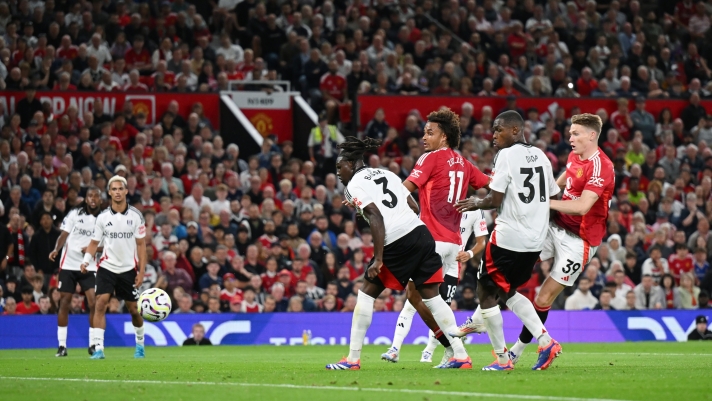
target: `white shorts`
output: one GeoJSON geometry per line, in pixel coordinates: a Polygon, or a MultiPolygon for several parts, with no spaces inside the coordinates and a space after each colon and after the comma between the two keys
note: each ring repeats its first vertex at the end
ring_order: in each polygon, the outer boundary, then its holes
{"type": "Polygon", "coordinates": [[[565,286],[573,286],[579,276],[596,252],[598,247],[593,247],[586,241],[570,233],[553,222],[550,222],[540,259],[543,261],[554,258],[550,273],[550,277],[559,283],[565,286]]]}
{"type": "Polygon", "coordinates": [[[443,269],[444,275],[459,278],[459,263],[456,259],[461,247],[461,246],[453,243],[436,241],[436,251],[441,257],[443,265],[443,269]]]}

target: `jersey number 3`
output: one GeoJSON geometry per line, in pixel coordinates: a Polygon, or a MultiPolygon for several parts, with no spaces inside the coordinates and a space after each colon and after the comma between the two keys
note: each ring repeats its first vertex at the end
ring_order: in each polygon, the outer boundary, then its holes
{"type": "Polygon", "coordinates": [[[543,167],[539,166],[533,169],[531,168],[520,168],[520,172],[522,175],[526,175],[523,186],[529,189],[528,195],[526,195],[522,192],[518,193],[519,198],[523,203],[527,204],[531,203],[536,195],[534,186],[531,182],[535,171],[539,177],[539,191],[540,193],[539,198],[540,202],[546,202],[546,194],[545,179],[544,174],[543,167]]]}
{"type": "Polygon", "coordinates": [[[385,206],[389,208],[393,208],[397,205],[398,201],[396,195],[391,191],[387,187],[387,179],[384,177],[374,180],[375,183],[382,185],[383,195],[389,195],[391,199],[390,201],[382,200],[382,202],[385,206]]]}

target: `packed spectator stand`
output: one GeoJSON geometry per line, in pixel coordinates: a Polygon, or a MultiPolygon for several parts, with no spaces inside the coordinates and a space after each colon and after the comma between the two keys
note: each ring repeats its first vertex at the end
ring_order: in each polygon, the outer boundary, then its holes
{"type": "MultiPolygon", "coordinates": [[[[88,113],[73,107],[55,116],[52,103],[39,101],[36,91],[71,91],[148,93],[219,93],[238,80],[240,90],[281,90],[262,82],[286,80],[330,123],[349,133],[384,139],[382,148],[368,159],[369,166],[387,168],[405,178],[421,153],[423,114],[414,111],[396,128],[387,124],[388,103],[366,121],[359,121],[357,95],[461,96],[462,155],[488,173],[494,154],[491,144],[491,125],[499,110],[488,106],[475,110],[471,102],[505,97],[506,107],[522,113],[530,141],[545,151],[558,175],[565,170],[569,119],[578,109],[559,107],[547,119],[539,108],[519,109],[516,100],[527,97],[615,99],[617,110],[597,110],[605,123],[599,143],[615,164],[616,194],[609,216],[608,235],[574,289],[562,293],[553,309],[707,309],[712,288],[712,233],[712,117],[705,99],[712,96],[712,32],[709,28],[712,1],[475,1],[265,1],[114,1],[0,0],[0,92],[23,94],[13,108],[0,101],[0,262],[0,313],[57,313],[57,262],[49,261],[63,216],[80,202],[88,186],[103,188],[114,173],[128,178],[129,202],[145,214],[151,244],[144,286],[165,288],[173,299],[174,313],[351,311],[374,248],[367,225],[342,204],[342,186],[323,160],[293,157],[293,143],[266,138],[259,154],[243,155],[235,144],[225,143],[199,103],[187,105],[174,101],[152,124],[127,101],[109,116],[99,99],[88,113]],[[665,109],[655,116],[645,110],[648,99],[672,99],[689,102],[679,114],[665,109]]],[[[453,308],[472,311],[478,303],[473,289],[475,266],[468,265],[453,308]]],[[[550,269],[547,261],[539,263],[520,291],[532,299],[550,269]]],[[[375,304],[375,311],[401,310],[404,297],[387,289],[375,304]]],[[[78,291],[72,299],[71,313],[86,313],[83,295],[78,291]]],[[[122,313],[123,302],[113,297],[108,311],[122,313]]],[[[487,212],[490,231],[497,213],[487,212]]]]}

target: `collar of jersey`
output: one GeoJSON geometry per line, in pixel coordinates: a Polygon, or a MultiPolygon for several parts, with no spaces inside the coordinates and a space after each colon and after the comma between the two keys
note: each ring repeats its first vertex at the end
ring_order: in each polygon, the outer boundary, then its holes
{"type": "Polygon", "coordinates": [[[111,206],[110,205],[109,209],[112,215],[119,213],[122,214],[126,215],[127,214],[130,207],[127,202],[126,210],[122,212],[118,212],[114,211],[113,207],[111,206]]]}
{"type": "Polygon", "coordinates": [[[356,175],[362,171],[366,170],[369,167],[365,165],[361,167],[360,167],[354,171],[352,178],[356,176],[356,175]]]}

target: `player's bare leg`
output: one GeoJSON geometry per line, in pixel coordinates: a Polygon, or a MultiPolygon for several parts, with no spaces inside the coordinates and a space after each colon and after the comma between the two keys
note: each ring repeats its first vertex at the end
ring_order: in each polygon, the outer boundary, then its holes
{"type": "Polygon", "coordinates": [[[89,310],[89,354],[92,355],[94,351],[93,340],[94,342],[94,323],[93,319],[94,317],[96,300],[95,293],[94,289],[89,289],[85,291],[87,303],[89,310]]]}
{"type": "MultiPolygon", "coordinates": [[[[556,299],[565,287],[550,277],[547,277],[543,283],[533,305],[542,323],[546,322],[551,306],[556,299]]],[[[524,325],[517,341],[512,347],[510,351],[510,357],[515,364],[521,356],[527,345],[531,342],[534,337],[529,331],[524,325]]]]}
{"type": "MultiPolygon", "coordinates": [[[[437,333],[437,339],[446,349],[452,346],[438,325],[427,306],[422,302],[422,298],[411,280],[406,287],[406,294],[407,300],[399,316],[397,323],[391,348],[386,353],[382,354],[382,359],[397,363],[399,350],[401,349],[403,341],[409,332],[412,324],[412,320],[416,312],[420,315],[425,324],[429,327],[432,333],[437,333]]],[[[431,357],[426,360],[424,355],[420,362],[432,362],[431,357]]]]}
{"type": "Polygon", "coordinates": [[[95,351],[91,358],[92,359],[104,359],[104,334],[106,326],[106,314],[111,294],[101,294],[95,297],[95,310],[93,318],[94,328],[94,336],[93,343],[95,347],[95,351]]]}
{"type": "Polygon", "coordinates": [[[72,294],[62,292],[60,295],[60,300],[57,320],[58,324],[58,329],[57,333],[59,346],[56,356],[59,357],[67,356],[67,334],[68,318],[71,302],[72,294]]]}
{"type": "MultiPolygon", "coordinates": [[[[422,298],[422,302],[431,313],[438,326],[444,329],[444,334],[457,329],[455,315],[450,307],[441,296],[439,290],[440,283],[434,283],[432,284],[423,284],[417,287],[417,291],[422,298]]],[[[457,338],[452,338],[446,337],[450,342],[452,348],[453,356],[445,365],[439,365],[441,368],[472,369],[471,361],[461,340],[457,338]]]]}
{"type": "Polygon", "coordinates": [[[143,318],[139,312],[137,306],[137,302],[130,302],[126,301],[126,306],[128,310],[131,315],[133,327],[134,326],[136,347],[134,357],[137,358],[145,358],[144,337],[144,323],[143,318]]]}
{"type": "Polygon", "coordinates": [[[327,370],[360,370],[360,357],[364,339],[372,320],[374,303],[376,298],[380,295],[385,288],[382,284],[377,284],[369,281],[365,281],[358,293],[357,302],[353,313],[351,331],[349,346],[349,355],[337,363],[325,365],[327,370]]]}

